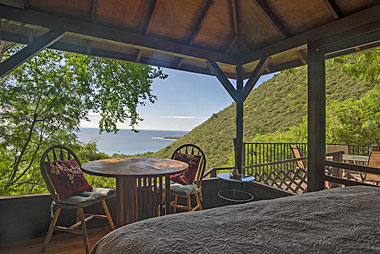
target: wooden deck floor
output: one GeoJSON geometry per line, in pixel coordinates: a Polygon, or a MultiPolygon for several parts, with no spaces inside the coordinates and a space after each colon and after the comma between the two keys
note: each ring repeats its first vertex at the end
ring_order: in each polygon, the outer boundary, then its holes
{"type": "MultiPolygon", "coordinates": [[[[85,253],[84,247],[83,238],[79,235],[68,233],[54,233],[47,249],[47,254],[81,254],[85,253]]],[[[43,236],[41,237],[33,238],[26,240],[16,242],[8,243],[0,245],[0,253],[13,254],[36,254],[41,252],[42,245],[45,237],[43,236]]],[[[101,228],[88,229],[89,243],[91,249],[98,240],[111,231],[109,227],[101,227],[101,228]]]]}

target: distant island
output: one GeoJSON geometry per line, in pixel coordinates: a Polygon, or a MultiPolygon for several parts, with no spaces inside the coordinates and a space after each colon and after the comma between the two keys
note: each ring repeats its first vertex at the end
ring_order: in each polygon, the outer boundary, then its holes
{"type": "Polygon", "coordinates": [[[161,138],[164,138],[162,139],[172,140],[176,140],[180,138],[181,137],[173,137],[169,136],[165,136],[161,138]]]}

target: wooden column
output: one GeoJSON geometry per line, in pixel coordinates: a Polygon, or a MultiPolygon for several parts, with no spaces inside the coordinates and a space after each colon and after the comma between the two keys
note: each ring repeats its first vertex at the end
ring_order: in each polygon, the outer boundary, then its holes
{"type": "Polygon", "coordinates": [[[243,152],[243,107],[244,101],[242,97],[243,85],[243,71],[241,65],[237,65],[236,68],[236,87],[237,91],[236,110],[236,129],[235,150],[235,167],[238,169],[239,173],[244,173],[242,172],[243,152]]]}
{"type": "Polygon", "coordinates": [[[323,52],[317,48],[315,42],[309,42],[308,45],[308,182],[307,191],[316,191],[324,189],[324,182],[323,177],[324,173],[325,149],[326,151],[325,138],[326,118],[325,101],[325,57],[323,52]]]}

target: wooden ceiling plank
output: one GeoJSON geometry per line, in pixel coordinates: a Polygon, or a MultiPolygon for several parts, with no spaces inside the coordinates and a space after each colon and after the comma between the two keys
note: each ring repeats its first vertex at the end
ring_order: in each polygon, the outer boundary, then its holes
{"type": "Polygon", "coordinates": [[[335,0],[323,0],[326,6],[327,7],[334,18],[335,19],[345,18],[343,13],[338,5],[335,0]]]}
{"type": "Polygon", "coordinates": [[[274,28],[285,38],[290,37],[291,35],[290,31],[286,28],[284,24],[280,21],[270,8],[266,0],[252,0],[252,1],[257,7],[268,19],[274,28]]]}
{"type": "Polygon", "coordinates": [[[210,12],[211,8],[215,3],[215,0],[208,0],[208,1],[205,8],[203,10],[194,27],[194,29],[191,34],[188,41],[187,40],[187,44],[192,45],[194,42],[204,23],[207,17],[210,12]]]}
{"type": "Polygon", "coordinates": [[[313,40],[317,40],[338,34],[370,23],[375,22],[380,20],[380,4],[377,5],[343,18],[304,32],[300,34],[291,37],[274,43],[273,44],[256,49],[247,54],[241,56],[238,62],[244,64],[255,61],[265,56],[272,55],[300,46],[307,44],[307,42],[313,40]]]}
{"type": "Polygon", "coordinates": [[[7,19],[48,28],[53,29],[62,29],[68,32],[97,38],[101,39],[114,41],[126,44],[139,46],[172,53],[175,54],[204,59],[208,59],[228,64],[235,64],[236,62],[234,58],[223,53],[212,50],[192,46],[171,40],[163,39],[135,33],[98,24],[95,24],[72,18],[53,15],[31,10],[19,9],[0,4],[0,17],[7,19]]]}
{"type": "Polygon", "coordinates": [[[152,5],[148,14],[148,21],[145,26],[144,29],[144,34],[149,34],[151,30],[154,18],[156,15],[159,3],[159,0],[153,0],[153,1],[152,5]]]}
{"type": "Polygon", "coordinates": [[[209,60],[207,60],[207,63],[208,67],[211,71],[217,78],[227,91],[233,99],[234,101],[238,101],[238,97],[237,92],[236,90],[228,79],[224,72],[222,71],[215,61],[209,60]]]}
{"type": "Polygon", "coordinates": [[[65,33],[64,31],[50,31],[43,35],[27,46],[22,49],[18,52],[0,64],[0,77],[10,72],[39,52],[43,49],[49,46],[61,38],[65,33]]]}
{"type": "Polygon", "coordinates": [[[262,59],[261,59],[259,63],[254,70],[246,83],[242,91],[242,98],[244,102],[246,98],[247,98],[250,92],[254,87],[257,83],[257,82],[260,77],[264,72],[267,67],[268,67],[271,60],[271,57],[266,57],[262,59]]]}
{"type": "Polygon", "coordinates": [[[295,52],[300,61],[305,65],[307,65],[307,57],[303,50],[299,50],[295,52]]]}

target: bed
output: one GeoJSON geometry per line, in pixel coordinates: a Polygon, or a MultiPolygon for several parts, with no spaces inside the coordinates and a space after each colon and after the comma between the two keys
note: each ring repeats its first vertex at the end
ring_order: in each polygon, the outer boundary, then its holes
{"type": "Polygon", "coordinates": [[[354,187],[338,188],[271,200],[258,201],[245,204],[228,206],[195,212],[177,214],[150,219],[124,226],[110,233],[98,241],[90,253],[97,254],[144,253],[380,253],[380,188],[356,186],[354,187]]]}

